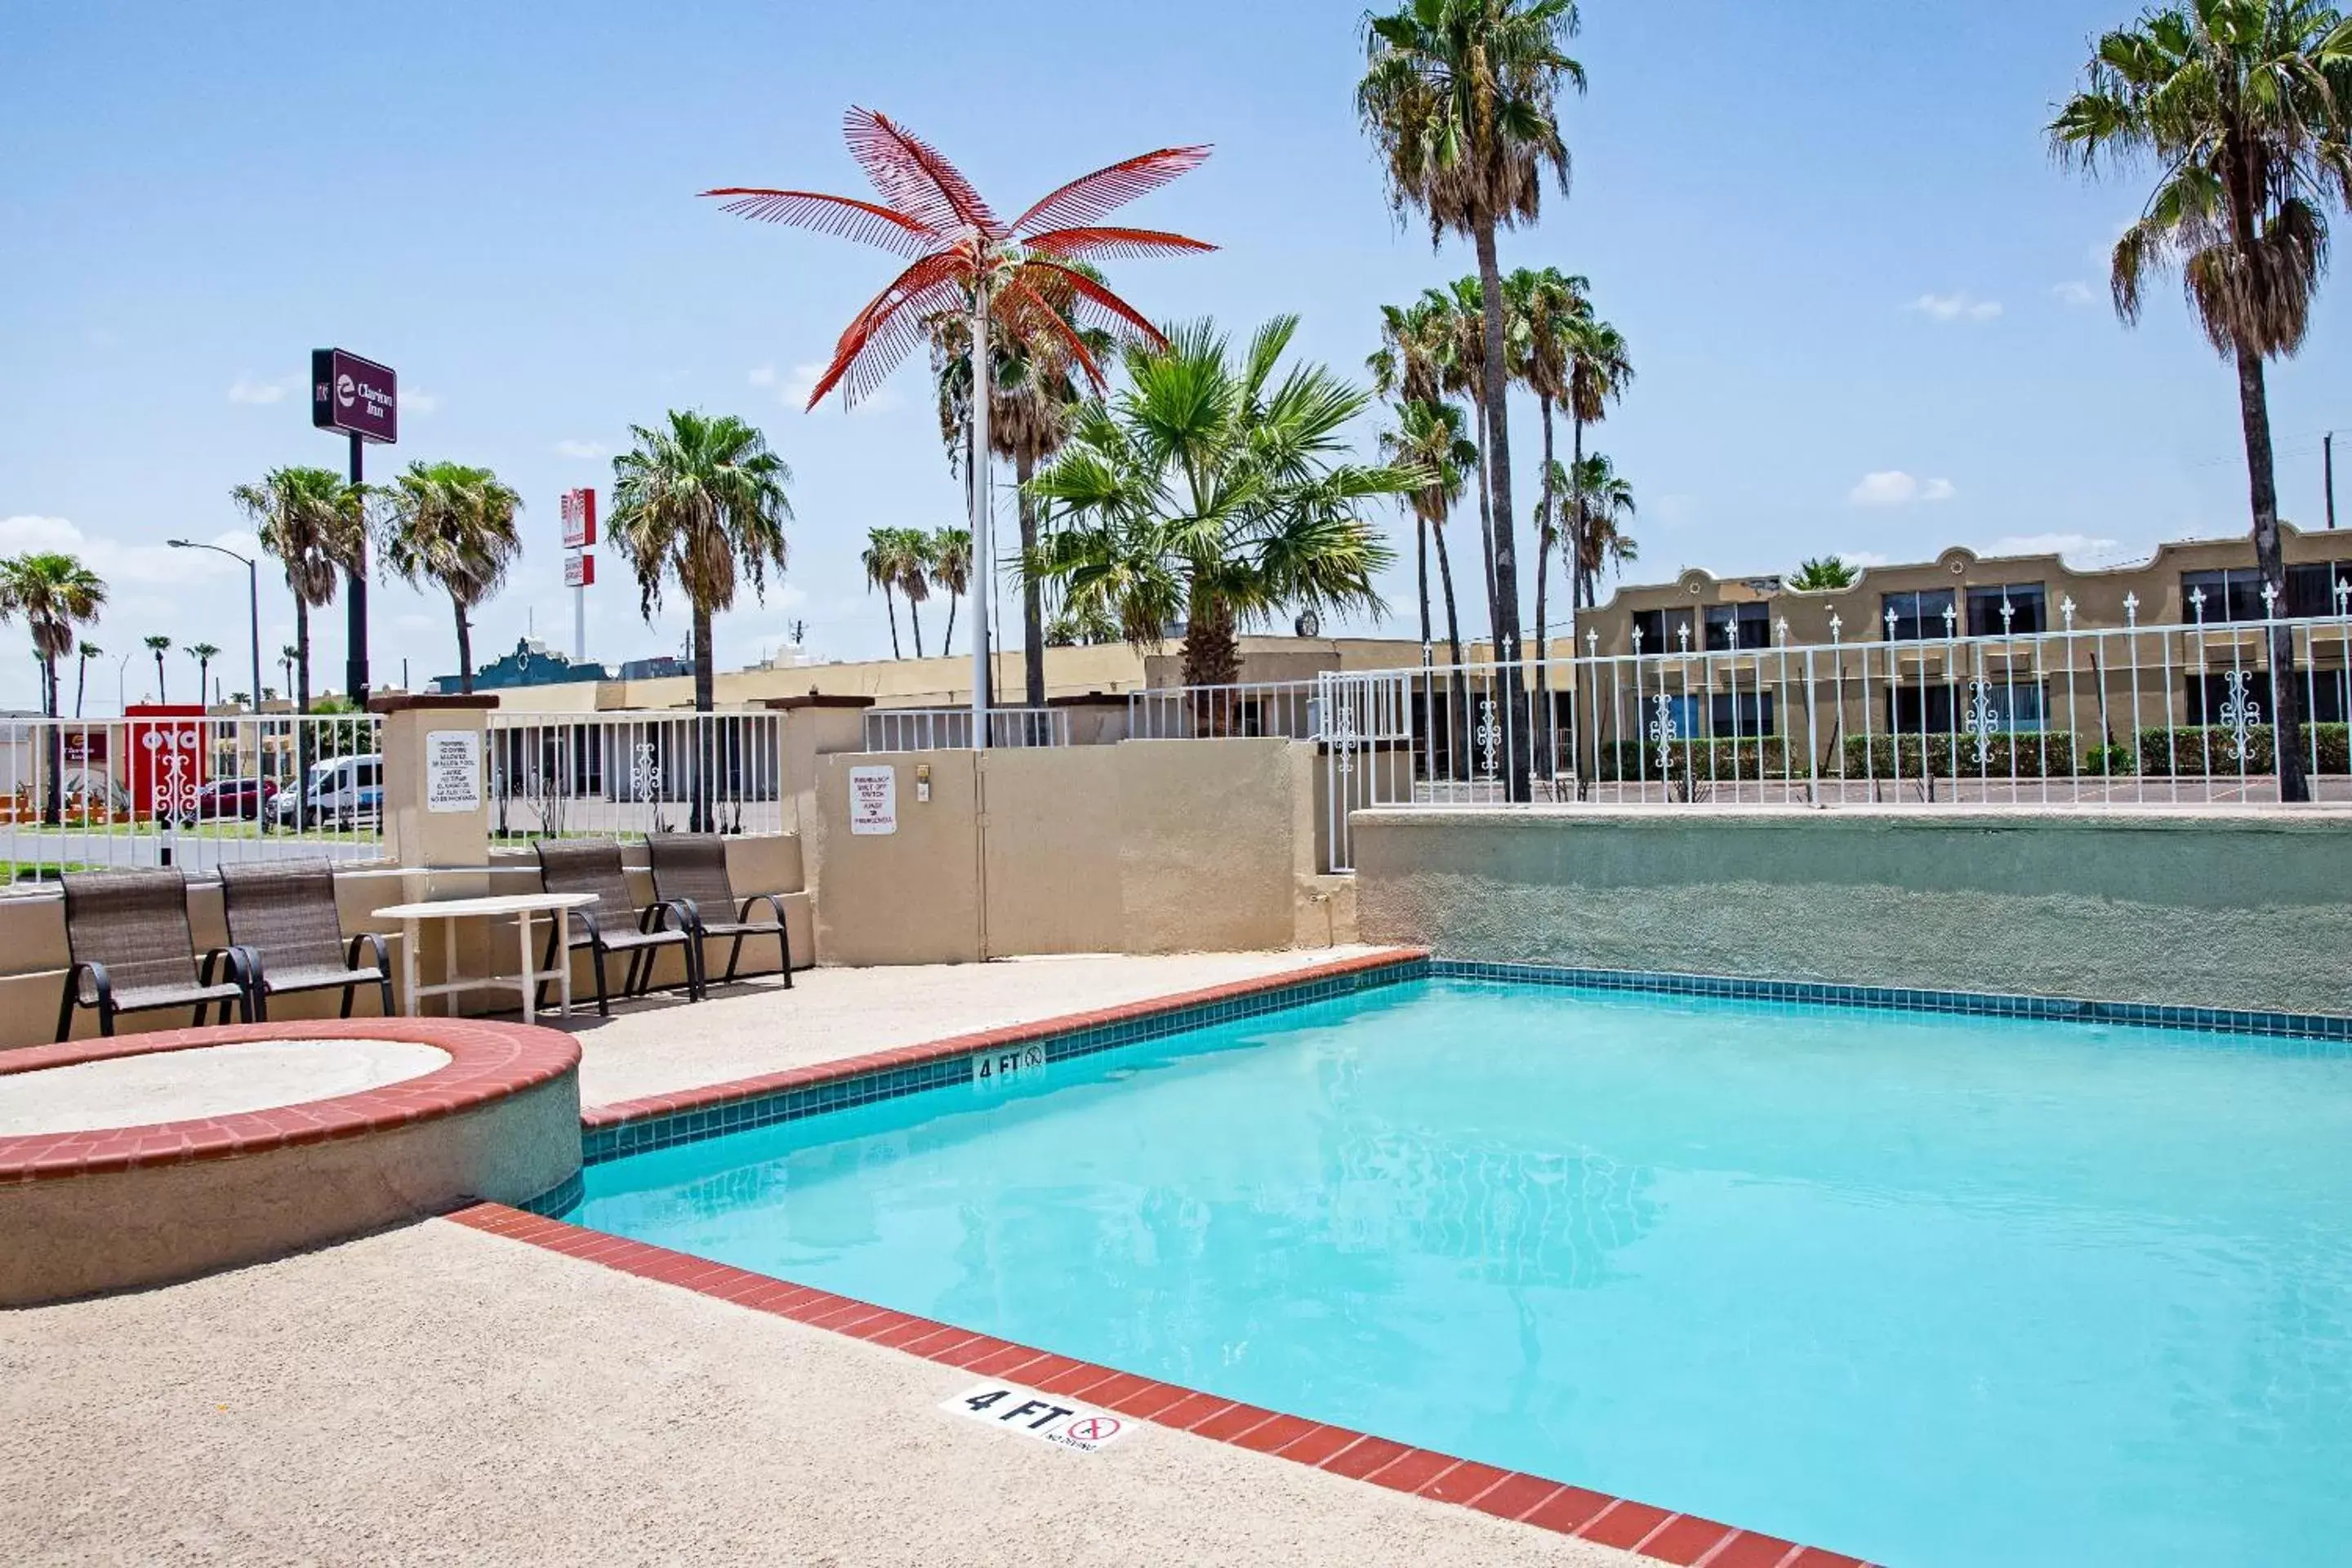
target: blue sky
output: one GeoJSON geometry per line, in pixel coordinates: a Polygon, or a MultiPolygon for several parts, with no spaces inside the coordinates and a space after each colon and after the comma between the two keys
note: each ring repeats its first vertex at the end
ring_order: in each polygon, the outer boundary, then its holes
{"type": "MultiPolygon", "coordinates": [[[[480,613],[477,648],[571,632],[555,532],[564,487],[605,482],[629,426],[683,405],[751,417],[794,468],[793,563],[782,585],[719,623],[721,665],[748,662],[802,618],[819,654],[887,654],[887,630],[855,565],[867,527],[947,524],[959,510],[918,363],[866,410],[803,415],[792,392],[889,271],[881,252],[722,216],[692,193],[734,182],[863,190],[837,132],[845,105],[879,107],[939,144],[1006,209],[1086,169],[1161,144],[1213,142],[1211,163],[1129,212],[1223,244],[1213,258],[1118,264],[1113,283],[1154,317],[1214,316],[1239,332],[1282,310],[1302,314],[1301,352],[1354,372],[1375,342],[1378,304],[1471,269],[1468,249],[1393,224],[1350,103],[1360,55],[1355,5],[1199,0],[1190,6],[666,4],[190,6],[81,3],[8,8],[0,25],[0,545],[79,548],[116,590],[96,639],[118,655],[152,631],[245,650],[242,571],[162,548],[173,533],[231,540],[230,486],[281,463],[341,461],[301,400],[309,349],[335,342],[398,367],[407,399],[401,446],[371,453],[373,476],[418,457],[489,464],[525,495],[528,549],[505,595],[480,613]]],[[[1568,114],[1576,189],[1504,245],[1504,263],[1580,270],[1632,342],[1640,380],[1596,440],[1638,488],[1643,581],[1696,563],[1729,574],[1782,568],[1818,552],[1914,559],[1948,543],[2057,540],[2100,560],[2246,523],[2232,380],[2165,292],[2133,331],[2105,304],[2105,252],[2138,202],[2136,184],[2090,185],[2050,163],[2039,131],[2100,29],[2129,15],[2127,0],[1985,0],[1977,4],[1592,0],[1579,45],[1591,89],[1568,114]]],[[[2352,424],[2351,306],[2338,279],[2302,357],[2273,374],[2285,513],[2319,525],[2319,431],[2352,424]]],[[[394,588],[379,592],[374,658],[383,678],[445,672],[455,652],[445,605],[394,588]]],[[[610,577],[591,595],[591,654],[610,659],[675,648],[682,622],[643,623],[631,587],[610,577]]],[[[1411,635],[1410,532],[1400,529],[1391,628],[1411,635]]],[[[0,704],[36,700],[29,660],[0,659],[0,704]]],[[[291,637],[282,584],[263,604],[267,647],[291,637]]],[[[340,675],[340,609],[320,632],[320,666],[340,675]]],[[[91,700],[111,705],[116,672],[100,667],[91,700]]],[[[1533,409],[1513,431],[1531,471],[1533,409]]],[[[132,660],[131,699],[153,683],[132,660]]]]}

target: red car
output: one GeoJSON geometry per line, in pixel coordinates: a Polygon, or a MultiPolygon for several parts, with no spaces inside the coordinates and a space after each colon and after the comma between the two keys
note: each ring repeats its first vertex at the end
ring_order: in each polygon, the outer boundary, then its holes
{"type": "Polygon", "coordinates": [[[181,816],[180,826],[190,828],[202,820],[257,820],[278,792],[276,781],[265,778],[234,778],[215,780],[199,788],[193,811],[181,816]]]}

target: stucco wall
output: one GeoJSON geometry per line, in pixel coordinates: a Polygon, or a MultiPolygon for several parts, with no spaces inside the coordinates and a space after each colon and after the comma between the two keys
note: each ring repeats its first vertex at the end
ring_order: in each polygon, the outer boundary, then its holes
{"type": "Polygon", "coordinates": [[[815,822],[806,842],[818,892],[818,957],[844,964],[948,962],[1037,952],[1251,951],[1349,939],[1310,881],[1314,837],[1311,748],[1279,740],[1126,742],[1111,746],[822,757],[815,822]],[[898,831],[891,836],[848,834],[848,771],[869,765],[896,767],[898,831]],[[916,768],[931,766],[932,801],[917,801],[916,768]]]}
{"type": "Polygon", "coordinates": [[[1370,810],[1354,817],[1360,927],[1364,941],[1425,944],[1449,957],[2308,1012],[2352,1013],[2352,813],[2117,812],[2095,814],[1584,808],[1497,811],[1370,810]]]}

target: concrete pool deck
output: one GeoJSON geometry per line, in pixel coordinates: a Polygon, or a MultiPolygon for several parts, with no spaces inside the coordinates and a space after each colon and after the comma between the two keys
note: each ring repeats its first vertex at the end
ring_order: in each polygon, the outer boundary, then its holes
{"type": "Polygon", "coordinates": [[[661,996],[616,1007],[609,1020],[593,1014],[541,1020],[573,1032],[582,1048],[581,1099],[590,1108],[803,1068],[974,1032],[1086,1012],[1362,956],[1381,949],[1353,946],[1305,951],[1150,956],[1083,954],[1000,960],[982,964],[816,969],[799,972],[790,991],[772,977],[738,982],[697,1005],[661,996]]]}
{"type": "Polygon", "coordinates": [[[294,1561],[921,1563],[1213,1562],[1637,1564],[1635,1555],[1329,1474],[1206,1438],[1149,1426],[1094,1456],[1062,1451],[935,1408],[976,1382],[973,1374],[436,1219],[314,1253],[152,1291],[0,1316],[0,1534],[13,1563],[294,1561]]]}

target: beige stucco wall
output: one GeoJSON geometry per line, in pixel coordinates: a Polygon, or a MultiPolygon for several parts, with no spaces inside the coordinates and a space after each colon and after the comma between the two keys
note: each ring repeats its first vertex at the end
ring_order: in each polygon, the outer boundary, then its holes
{"type": "Polygon", "coordinates": [[[1349,941],[1348,905],[1314,879],[1313,748],[1278,740],[1125,742],[1112,746],[823,757],[809,854],[817,891],[818,958],[827,963],[907,963],[1062,952],[1253,951],[1349,941]],[[898,770],[898,834],[857,837],[847,833],[849,770],[868,764],[898,770]],[[917,801],[915,769],[931,766],[932,801],[917,801]]]}
{"type": "Polygon", "coordinates": [[[1623,969],[2329,1013],[2352,1012],[2352,812],[2147,811],[2071,814],[1612,808],[1360,812],[1354,820],[1360,924],[1364,941],[1425,943],[1443,956],[1623,969]]]}

